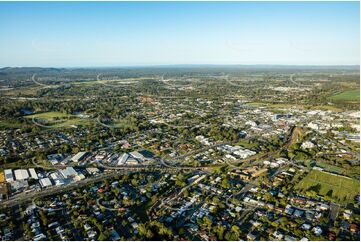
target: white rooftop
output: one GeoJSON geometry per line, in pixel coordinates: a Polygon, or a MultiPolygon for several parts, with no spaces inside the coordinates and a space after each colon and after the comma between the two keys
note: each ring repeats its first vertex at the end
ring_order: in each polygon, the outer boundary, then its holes
{"type": "Polygon", "coordinates": [[[67,167],[64,169],[60,170],[61,175],[65,178],[73,177],[77,175],[78,175],[78,174],[73,167],[67,167]]]}
{"type": "Polygon", "coordinates": [[[85,152],[79,152],[71,158],[72,161],[77,162],[83,158],[83,156],[87,153],[85,152]]]}
{"type": "Polygon", "coordinates": [[[29,178],[29,174],[27,170],[25,169],[19,169],[14,171],[16,180],[25,180],[29,178]]]}
{"type": "Polygon", "coordinates": [[[11,182],[14,181],[14,177],[11,169],[8,169],[4,170],[5,179],[7,182],[11,182]]]}
{"type": "Polygon", "coordinates": [[[30,168],[29,171],[29,172],[31,176],[31,178],[35,179],[39,179],[38,178],[37,174],[34,168],[30,168]]]}
{"type": "Polygon", "coordinates": [[[44,178],[40,180],[40,183],[42,187],[47,187],[52,186],[51,180],[48,178],[44,178]]]}

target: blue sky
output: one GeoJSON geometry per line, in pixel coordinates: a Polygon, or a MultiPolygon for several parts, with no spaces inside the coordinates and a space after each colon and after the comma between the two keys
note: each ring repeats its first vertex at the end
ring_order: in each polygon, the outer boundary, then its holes
{"type": "Polygon", "coordinates": [[[26,66],[67,67],[180,64],[260,64],[313,65],[340,65],[359,64],[360,60],[359,2],[130,2],[0,2],[0,67],[9,66],[26,66]]]}

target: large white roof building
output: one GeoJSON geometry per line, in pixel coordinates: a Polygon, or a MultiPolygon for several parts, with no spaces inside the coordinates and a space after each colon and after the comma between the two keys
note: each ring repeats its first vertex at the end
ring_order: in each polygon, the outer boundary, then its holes
{"type": "Polygon", "coordinates": [[[86,153],[87,152],[78,152],[78,153],[71,158],[71,159],[73,162],[77,162],[81,161],[84,157],[86,153]]]}
{"type": "Polygon", "coordinates": [[[73,167],[66,167],[65,169],[59,170],[59,171],[64,178],[66,179],[68,178],[77,176],[78,174],[73,167]]]}
{"type": "Polygon", "coordinates": [[[65,184],[63,179],[61,175],[57,172],[54,172],[50,174],[50,177],[54,182],[56,186],[60,186],[65,184]]]}
{"type": "Polygon", "coordinates": [[[50,179],[48,178],[44,178],[39,181],[42,188],[48,187],[53,185],[52,184],[52,183],[50,179]]]}
{"type": "Polygon", "coordinates": [[[37,174],[34,168],[30,168],[29,171],[31,178],[36,179],[37,181],[38,178],[37,174]]]}
{"type": "Polygon", "coordinates": [[[117,166],[118,165],[124,165],[128,159],[129,157],[130,156],[126,153],[123,154],[123,155],[118,158],[117,166]]]}
{"type": "Polygon", "coordinates": [[[25,180],[29,178],[29,174],[27,170],[25,169],[19,169],[14,171],[16,180],[25,180]]]}

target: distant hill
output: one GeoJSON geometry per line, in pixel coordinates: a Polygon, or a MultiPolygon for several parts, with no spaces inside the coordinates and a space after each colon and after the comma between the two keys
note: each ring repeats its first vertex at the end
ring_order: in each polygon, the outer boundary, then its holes
{"type": "Polygon", "coordinates": [[[17,77],[30,78],[28,77],[34,74],[41,75],[71,75],[78,78],[85,78],[96,77],[97,74],[102,73],[106,73],[109,75],[116,75],[121,78],[138,77],[144,75],[163,75],[164,73],[177,75],[181,74],[192,75],[225,75],[225,73],[242,74],[250,72],[266,73],[268,74],[282,72],[286,73],[303,72],[308,72],[312,73],[317,72],[326,72],[330,73],[347,72],[360,72],[360,67],[356,65],[344,66],[317,66],[295,65],[212,65],[202,64],[192,65],[185,64],[183,65],[165,65],[143,66],[95,67],[58,68],[26,67],[8,67],[0,68],[0,77],[11,79],[17,77]]]}
{"type": "Polygon", "coordinates": [[[43,72],[60,72],[66,70],[65,68],[51,68],[33,67],[3,67],[5,68],[0,68],[0,73],[17,74],[22,74],[32,72],[38,72],[36,73],[43,72]]]}

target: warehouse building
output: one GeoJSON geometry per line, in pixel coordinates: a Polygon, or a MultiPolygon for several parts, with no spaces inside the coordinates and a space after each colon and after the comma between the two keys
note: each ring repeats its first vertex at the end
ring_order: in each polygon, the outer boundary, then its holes
{"type": "Polygon", "coordinates": [[[77,163],[83,160],[87,152],[78,152],[78,153],[71,158],[71,159],[73,162],[77,162],[77,163]]]}
{"type": "Polygon", "coordinates": [[[19,169],[14,171],[16,180],[27,180],[29,178],[29,174],[27,170],[25,169],[19,169]]]}
{"type": "Polygon", "coordinates": [[[50,177],[54,182],[56,186],[60,186],[65,184],[65,183],[61,175],[57,172],[54,172],[50,174],[50,177]]]}
{"type": "Polygon", "coordinates": [[[137,151],[134,151],[130,153],[130,155],[141,162],[143,162],[145,159],[145,157],[137,151]]]}
{"type": "Polygon", "coordinates": [[[52,186],[52,183],[50,179],[48,178],[42,178],[44,179],[40,179],[40,181],[39,181],[42,188],[44,188],[52,186]]]}
{"type": "Polygon", "coordinates": [[[127,153],[124,153],[123,155],[118,158],[117,166],[118,164],[118,166],[121,165],[125,165],[126,161],[128,160],[129,156],[127,153]]]}
{"type": "Polygon", "coordinates": [[[31,178],[34,179],[38,180],[39,179],[36,172],[34,168],[30,168],[29,171],[31,178]]]}
{"type": "Polygon", "coordinates": [[[4,173],[6,182],[13,182],[14,180],[14,178],[13,173],[11,169],[7,169],[3,171],[5,172],[4,173]]]}
{"type": "Polygon", "coordinates": [[[72,178],[78,175],[78,174],[73,167],[67,167],[64,169],[59,170],[60,174],[64,177],[63,178],[67,179],[72,178]]]}

